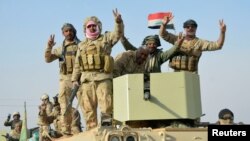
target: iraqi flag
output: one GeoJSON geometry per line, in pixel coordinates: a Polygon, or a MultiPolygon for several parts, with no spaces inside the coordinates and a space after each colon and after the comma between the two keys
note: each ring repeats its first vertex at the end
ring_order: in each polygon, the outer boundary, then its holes
{"type": "MultiPolygon", "coordinates": [[[[148,28],[155,29],[159,29],[162,23],[162,19],[166,16],[170,16],[171,12],[159,12],[157,13],[153,13],[148,15],[148,28]]],[[[168,23],[166,28],[169,29],[174,29],[173,19],[168,23]]]]}

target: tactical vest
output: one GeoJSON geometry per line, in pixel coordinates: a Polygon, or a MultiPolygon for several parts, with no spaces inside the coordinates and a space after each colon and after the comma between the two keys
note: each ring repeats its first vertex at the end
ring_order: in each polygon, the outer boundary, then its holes
{"type": "Polygon", "coordinates": [[[74,66],[75,58],[77,50],[77,45],[75,44],[71,45],[73,44],[66,46],[64,47],[61,60],[59,61],[60,65],[60,73],[65,74],[63,75],[72,74],[74,66]]]}
{"type": "Polygon", "coordinates": [[[181,47],[179,51],[171,58],[169,62],[169,66],[175,70],[185,70],[189,71],[194,72],[198,70],[198,65],[199,59],[201,55],[202,51],[198,48],[195,46],[198,40],[198,38],[193,39],[195,40],[189,41],[185,41],[183,42],[181,47]]]}
{"type": "Polygon", "coordinates": [[[82,46],[81,47],[80,54],[79,59],[78,57],[80,67],[82,71],[97,71],[102,72],[109,73],[113,72],[114,62],[114,60],[112,56],[110,56],[111,49],[111,45],[107,42],[105,40],[104,44],[103,42],[98,42],[96,41],[101,41],[104,36],[99,37],[101,38],[93,42],[87,43],[87,41],[83,42],[82,46]]]}

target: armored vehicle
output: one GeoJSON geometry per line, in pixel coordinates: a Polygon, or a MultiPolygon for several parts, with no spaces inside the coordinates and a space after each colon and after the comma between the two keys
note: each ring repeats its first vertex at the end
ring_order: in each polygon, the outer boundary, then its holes
{"type": "Polygon", "coordinates": [[[57,139],[57,141],[195,141],[193,140],[202,141],[207,141],[207,126],[200,126],[199,120],[202,114],[200,90],[199,75],[188,72],[171,72],[167,73],[151,73],[149,84],[146,88],[143,74],[130,74],[121,76],[113,80],[113,107],[114,105],[113,115],[114,121],[112,126],[99,126],[95,128],[67,138],[57,139]]]}

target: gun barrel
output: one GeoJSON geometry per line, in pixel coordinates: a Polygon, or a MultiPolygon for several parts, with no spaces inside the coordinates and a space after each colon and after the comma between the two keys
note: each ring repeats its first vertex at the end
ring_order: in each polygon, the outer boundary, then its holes
{"type": "Polygon", "coordinates": [[[77,86],[73,88],[68,102],[68,105],[67,105],[65,113],[62,115],[65,115],[72,106],[73,101],[76,95],[79,88],[79,86],[77,86]]]}

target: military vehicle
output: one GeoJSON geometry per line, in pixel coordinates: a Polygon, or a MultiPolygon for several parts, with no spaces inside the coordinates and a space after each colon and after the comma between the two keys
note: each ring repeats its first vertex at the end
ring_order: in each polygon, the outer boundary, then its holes
{"type": "Polygon", "coordinates": [[[144,76],[143,74],[130,74],[121,76],[113,80],[113,107],[114,105],[113,115],[114,121],[112,126],[99,126],[95,128],[70,137],[56,140],[57,141],[196,141],[207,141],[207,127],[202,125],[199,120],[202,114],[200,90],[199,75],[188,72],[170,72],[168,73],[151,73],[150,76],[149,87],[145,87],[144,76]]]}

